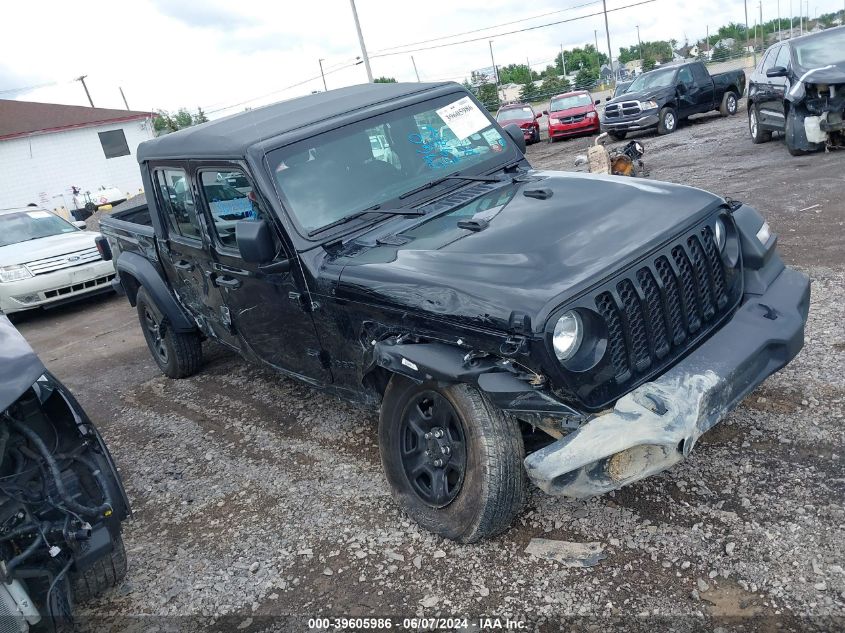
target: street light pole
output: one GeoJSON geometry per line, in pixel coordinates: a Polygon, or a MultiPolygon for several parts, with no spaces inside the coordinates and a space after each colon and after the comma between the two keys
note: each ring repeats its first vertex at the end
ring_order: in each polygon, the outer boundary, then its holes
{"type": "Polygon", "coordinates": [[[324,91],[327,91],[327,86],[324,72],[322,62],[325,60],[321,58],[318,61],[320,68],[321,75],[324,86],[324,91]]]}
{"type": "Polygon", "coordinates": [[[412,55],[411,58],[412,63],[415,73],[417,81],[418,82],[420,82],[420,80],[417,68],[415,62],[414,58],[412,55]]]}
{"type": "Polygon", "coordinates": [[[642,60],[643,58],[643,53],[641,40],[640,35],[640,29],[639,25],[636,25],[637,32],[638,36],[638,51],[639,59],[642,60]]]}
{"type": "Polygon", "coordinates": [[[613,79],[613,85],[616,85],[617,80],[615,72],[613,66],[613,61],[612,50],[609,32],[609,28],[607,11],[606,6],[606,0],[603,0],[604,21],[605,21],[607,43],[608,47],[609,57],[609,61],[611,72],[613,79]]]}
{"type": "Polygon", "coordinates": [[[489,41],[489,46],[491,58],[491,62],[493,67],[494,72],[494,76],[496,85],[497,99],[499,99],[499,79],[498,70],[495,63],[493,52],[492,40],[489,41]]]}
{"type": "MultiPolygon", "coordinates": [[[[747,4],[747,0],[744,0],[745,21],[746,31],[746,54],[749,44],[750,30],[749,26],[748,17],[747,4]]],[[[756,67],[756,49],[752,48],[753,52],[753,62],[756,67]]]]}
{"type": "Polygon", "coordinates": [[[566,76],[566,70],[565,61],[564,48],[562,43],[560,46],[561,54],[561,56],[563,75],[566,76]]]}
{"type": "Polygon", "coordinates": [[[355,4],[355,0],[350,0],[353,15],[363,59],[369,83],[373,83],[373,77],[367,52],[355,4]]]}

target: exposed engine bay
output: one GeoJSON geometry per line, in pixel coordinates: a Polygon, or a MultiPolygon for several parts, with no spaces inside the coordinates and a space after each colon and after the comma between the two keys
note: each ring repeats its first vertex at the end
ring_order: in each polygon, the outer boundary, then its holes
{"type": "MultiPolygon", "coordinates": [[[[126,570],[126,558],[121,536],[121,521],[129,515],[129,505],[118,474],[102,438],[69,391],[48,372],[44,372],[10,404],[7,380],[0,394],[0,450],[0,618],[18,626],[2,629],[26,631],[30,625],[43,624],[46,630],[58,630],[72,619],[73,602],[88,599],[122,579],[126,570]]],[[[23,374],[41,362],[33,354],[27,358],[9,358],[9,336],[20,335],[0,316],[0,361],[6,365],[0,373],[24,362],[23,374]]]]}

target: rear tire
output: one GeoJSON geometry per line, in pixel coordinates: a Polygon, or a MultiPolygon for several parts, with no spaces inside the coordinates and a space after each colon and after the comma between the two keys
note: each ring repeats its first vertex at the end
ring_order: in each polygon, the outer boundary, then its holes
{"type": "Polygon", "coordinates": [[[663,135],[672,133],[676,130],[678,121],[676,113],[672,107],[666,106],[659,112],[658,133],[659,135],[663,135]]]}
{"type": "Polygon", "coordinates": [[[721,116],[725,117],[735,115],[738,110],[738,96],[732,91],[728,91],[724,95],[719,109],[721,116]]]}
{"type": "Polygon", "coordinates": [[[382,464],[394,498],[402,510],[425,529],[443,537],[463,543],[471,543],[506,530],[521,510],[525,499],[524,446],[518,423],[496,407],[476,388],[463,383],[443,387],[431,382],[418,384],[405,377],[394,375],[386,389],[379,422],[379,439],[382,464]],[[443,443],[450,449],[443,451],[443,443]]]}
{"type": "Polygon", "coordinates": [[[772,137],[772,132],[768,130],[763,130],[759,122],[759,111],[756,104],[750,104],[748,109],[749,125],[749,131],[753,144],[759,144],[770,141],[772,137]]]}
{"type": "Polygon", "coordinates": [[[173,330],[167,319],[152,300],[144,287],[140,287],[136,299],[136,305],[140,324],[151,355],[165,375],[171,378],[183,378],[195,374],[200,368],[202,361],[202,349],[200,335],[195,332],[180,333],[173,330]]]}
{"type": "Polygon", "coordinates": [[[627,131],[608,131],[608,136],[615,141],[621,141],[625,139],[627,135],[627,131]]]}
{"type": "Polygon", "coordinates": [[[97,561],[92,567],[81,573],[71,575],[73,595],[76,602],[85,602],[99,595],[108,589],[117,586],[126,575],[128,567],[125,549],[122,537],[119,533],[113,540],[113,548],[111,553],[97,561]]]}

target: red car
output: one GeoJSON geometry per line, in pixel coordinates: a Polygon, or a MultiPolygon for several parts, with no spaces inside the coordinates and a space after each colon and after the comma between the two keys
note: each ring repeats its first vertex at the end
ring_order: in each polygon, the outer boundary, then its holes
{"type": "Polygon", "coordinates": [[[558,139],[581,134],[595,133],[599,131],[600,125],[599,117],[595,107],[601,101],[593,101],[591,94],[586,91],[574,91],[552,97],[548,110],[542,113],[549,116],[549,142],[553,142],[558,139]]]}
{"type": "Polygon", "coordinates": [[[532,107],[528,104],[510,104],[500,108],[496,116],[496,120],[500,125],[504,126],[511,123],[516,124],[522,129],[525,139],[528,144],[540,141],[540,127],[537,120],[543,115],[540,113],[535,113],[532,107]]]}

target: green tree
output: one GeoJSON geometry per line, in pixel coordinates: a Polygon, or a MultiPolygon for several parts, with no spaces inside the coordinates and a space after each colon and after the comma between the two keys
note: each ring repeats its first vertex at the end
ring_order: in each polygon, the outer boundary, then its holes
{"type": "Polygon", "coordinates": [[[374,83],[397,83],[396,79],[392,77],[388,77],[382,76],[375,79],[374,78],[374,83]]]}
{"type": "Polygon", "coordinates": [[[198,106],[197,113],[193,115],[193,124],[199,124],[204,123],[208,121],[208,119],[205,113],[200,106],[199,108],[198,106]]]}
{"type": "Polygon", "coordinates": [[[498,68],[499,84],[517,83],[515,84],[524,84],[532,79],[532,74],[527,65],[523,64],[509,64],[509,65],[498,68]]]}
{"type": "Polygon", "coordinates": [[[187,128],[193,125],[209,121],[203,110],[199,107],[196,114],[192,114],[186,108],[180,108],[177,112],[173,113],[166,110],[156,110],[154,121],[154,129],[159,135],[165,134],[187,128]]]}
{"type": "Polygon", "coordinates": [[[530,80],[523,84],[520,93],[520,100],[524,102],[529,102],[536,101],[540,96],[540,92],[533,82],[530,80]]]}
{"type": "Polygon", "coordinates": [[[497,86],[486,81],[478,85],[476,94],[478,99],[487,110],[492,113],[495,113],[498,108],[500,103],[497,86]]]}
{"type": "MultiPolygon", "coordinates": [[[[568,51],[564,51],[564,55],[566,64],[566,70],[571,73],[586,69],[593,68],[597,71],[600,69],[602,64],[608,63],[608,56],[596,50],[595,46],[588,44],[581,48],[575,48],[568,51]]],[[[559,52],[555,61],[556,67],[560,69],[560,74],[563,74],[563,63],[559,52]]]]}
{"type": "Polygon", "coordinates": [[[589,67],[580,69],[578,72],[575,79],[575,87],[579,89],[591,88],[596,84],[599,78],[599,68],[589,67]]]}
{"type": "Polygon", "coordinates": [[[712,53],[711,60],[715,62],[719,61],[723,61],[729,58],[732,52],[726,46],[718,45],[712,49],[712,53]]]}
{"type": "Polygon", "coordinates": [[[571,89],[571,84],[566,78],[550,77],[546,76],[543,81],[539,89],[540,97],[546,99],[558,94],[566,92],[571,89]]]}
{"type": "Polygon", "coordinates": [[[654,59],[646,59],[644,60],[643,61],[642,68],[644,72],[646,72],[652,70],[656,67],[656,63],[654,59]]]}

